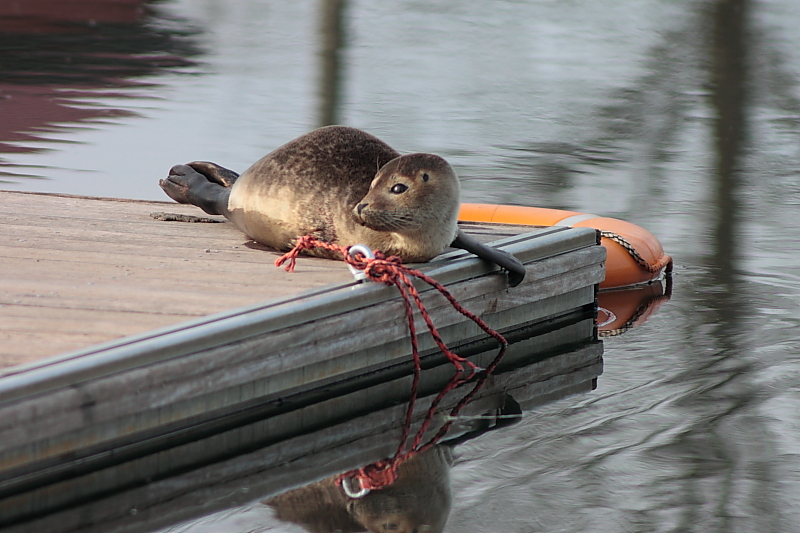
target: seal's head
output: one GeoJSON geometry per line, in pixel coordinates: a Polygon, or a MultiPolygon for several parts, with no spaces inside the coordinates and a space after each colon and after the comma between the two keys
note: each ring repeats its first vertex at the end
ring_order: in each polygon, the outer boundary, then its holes
{"type": "Polygon", "coordinates": [[[358,223],[375,231],[388,232],[413,239],[423,239],[439,249],[437,253],[441,253],[453,240],[457,232],[457,220],[460,203],[460,187],[458,177],[450,165],[442,158],[433,154],[415,153],[395,158],[381,168],[371,183],[369,191],[363,199],[354,206],[353,212],[358,223]]]}

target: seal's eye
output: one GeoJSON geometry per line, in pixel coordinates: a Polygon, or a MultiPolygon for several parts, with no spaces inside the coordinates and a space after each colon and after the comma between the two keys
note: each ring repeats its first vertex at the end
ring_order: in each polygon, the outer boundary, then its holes
{"type": "Polygon", "coordinates": [[[429,180],[429,175],[427,173],[423,173],[422,176],[423,181],[426,182],[429,180]]]}
{"type": "Polygon", "coordinates": [[[400,194],[405,192],[408,188],[407,186],[401,183],[396,183],[390,190],[391,193],[396,194],[400,194]]]}

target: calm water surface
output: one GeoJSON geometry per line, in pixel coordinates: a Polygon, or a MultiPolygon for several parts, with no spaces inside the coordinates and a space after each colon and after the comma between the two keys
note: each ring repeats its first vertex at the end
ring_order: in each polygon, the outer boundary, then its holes
{"type": "MultiPolygon", "coordinates": [[[[646,324],[605,342],[605,371],[596,391],[542,407],[517,425],[459,446],[451,474],[454,505],[445,531],[608,531],[800,532],[800,126],[800,3],[790,0],[516,2],[402,1],[398,3],[347,1],[339,25],[319,2],[179,0],[143,5],[131,0],[125,12],[66,23],[41,18],[0,18],[0,188],[165,200],[156,183],[173,164],[204,158],[241,171],[266,152],[318,125],[334,122],[365,128],[403,151],[432,151],[449,158],[463,179],[464,200],[557,207],[626,219],[653,231],[676,261],[673,297],[646,324]]],[[[169,530],[177,532],[301,531],[276,521],[266,507],[257,505],[228,511],[169,530]]]]}

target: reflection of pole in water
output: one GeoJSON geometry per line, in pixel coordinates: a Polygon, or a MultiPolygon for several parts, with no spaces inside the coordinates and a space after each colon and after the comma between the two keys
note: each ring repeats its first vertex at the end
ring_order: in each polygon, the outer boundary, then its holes
{"type": "Polygon", "coordinates": [[[337,114],[340,94],[341,74],[340,50],[344,44],[343,12],[345,8],[346,0],[321,0],[320,7],[320,66],[319,105],[319,126],[337,124],[337,114]]]}
{"type": "Polygon", "coordinates": [[[715,127],[717,165],[716,174],[717,185],[715,198],[718,216],[715,231],[716,252],[713,259],[722,282],[728,285],[732,282],[737,231],[738,205],[737,195],[739,182],[737,165],[746,136],[746,58],[747,36],[746,32],[747,0],[720,0],[713,9],[713,38],[711,51],[712,103],[717,115],[715,127]]]}

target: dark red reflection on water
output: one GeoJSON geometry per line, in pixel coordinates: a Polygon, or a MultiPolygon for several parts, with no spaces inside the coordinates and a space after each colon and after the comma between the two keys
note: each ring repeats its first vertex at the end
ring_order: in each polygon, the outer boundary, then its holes
{"type": "Polygon", "coordinates": [[[90,100],[99,96],[119,96],[114,90],[145,84],[140,78],[197,64],[192,58],[200,53],[192,38],[199,32],[182,21],[172,21],[168,30],[160,23],[151,2],[140,0],[18,0],[0,3],[0,153],[22,153],[42,150],[29,144],[71,125],[129,115],[129,111],[96,104],[76,104],[77,97],[90,100]]]}

